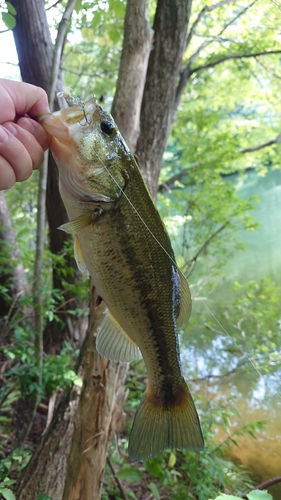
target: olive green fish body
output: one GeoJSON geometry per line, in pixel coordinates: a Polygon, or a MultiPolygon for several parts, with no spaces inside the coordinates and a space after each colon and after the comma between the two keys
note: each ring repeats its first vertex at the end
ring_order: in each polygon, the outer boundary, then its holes
{"type": "Polygon", "coordinates": [[[99,295],[104,301],[108,309],[97,338],[97,348],[102,355],[117,361],[130,361],[141,351],[148,373],[149,383],[134,421],[129,444],[130,458],[142,460],[153,457],[166,447],[177,448],[202,449],[203,441],[196,409],[181,373],[177,329],[177,325],[189,318],[191,301],[188,286],[177,267],[169,238],[156,208],[145,185],[139,169],[110,116],[90,99],[87,109],[90,123],[83,126],[81,108],[74,106],[69,111],[71,116],[64,120],[57,116],[48,117],[40,122],[53,137],[51,146],[60,170],[60,190],[71,222],[62,228],[75,234],[76,259],[81,268],[85,262],[99,295]],[[77,115],[81,124],[77,128],[77,115]]]}

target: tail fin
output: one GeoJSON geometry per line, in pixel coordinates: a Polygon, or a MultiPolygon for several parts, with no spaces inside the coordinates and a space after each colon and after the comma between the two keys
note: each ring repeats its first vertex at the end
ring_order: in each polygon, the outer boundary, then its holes
{"type": "Polygon", "coordinates": [[[195,406],[192,397],[186,384],[182,389],[182,393],[180,399],[182,403],[168,407],[154,404],[152,403],[158,399],[148,396],[151,394],[151,386],[146,390],[135,417],[129,440],[129,456],[131,461],[137,460],[142,461],[153,458],[166,448],[181,449],[186,449],[196,451],[204,450],[204,443],[199,420],[195,406]]]}

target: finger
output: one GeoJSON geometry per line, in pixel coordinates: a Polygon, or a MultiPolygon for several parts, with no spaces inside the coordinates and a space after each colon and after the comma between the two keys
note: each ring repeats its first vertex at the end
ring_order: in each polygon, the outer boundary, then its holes
{"type": "Polygon", "coordinates": [[[0,156],[0,190],[9,189],[15,184],[16,180],[15,172],[9,162],[4,158],[0,156]]]}
{"type": "MultiPolygon", "coordinates": [[[[4,128],[10,132],[24,148],[27,155],[29,155],[28,163],[30,166],[30,159],[31,161],[31,169],[39,169],[43,162],[43,157],[44,153],[42,147],[32,134],[21,127],[17,124],[9,123],[3,124],[4,128]]],[[[16,172],[16,176],[18,180],[26,180],[24,179],[18,179],[18,170],[16,172]]],[[[19,172],[19,175],[21,175],[21,172],[19,172]]],[[[10,155],[13,153],[11,151],[10,155]]],[[[13,163],[11,162],[11,163],[13,167],[13,163]]]]}
{"type": "Polygon", "coordinates": [[[16,137],[20,128],[15,125],[16,124],[6,123],[5,126],[2,126],[2,142],[0,142],[0,155],[10,164],[14,171],[16,179],[16,181],[23,181],[30,177],[33,169],[33,162],[29,153],[26,148],[20,140],[16,137]]]}
{"type": "MultiPolygon", "coordinates": [[[[11,100],[10,107],[8,105],[8,110],[11,114],[14,109],[16,114],[21,115],[28,114],[31,116],[37,116],[49,112],[48,99],[45,91],[41,88],[30,84],[19,82],[14,82],[3,79],[1,79],[0,83],[7,96],[5,101],[11,100]]],[[[15,118],[10,116],[4,120],[12,120],[15,118]]]]}
{"type": "Polygon", "coordinates": [[[44,151],[48,149],[50,142],[50,137],[41,125],[37,122],[27,117],[23,117],[23,118],[18,119],[17,124],[25,130],[31,133],[40,145],[44,151]]]}

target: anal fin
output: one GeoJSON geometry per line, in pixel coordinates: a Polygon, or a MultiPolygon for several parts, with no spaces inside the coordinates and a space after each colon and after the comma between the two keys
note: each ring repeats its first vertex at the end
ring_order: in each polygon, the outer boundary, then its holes
{"type": "Polygon", "coordinates": [[[135,342],[131,340],[129,336],[124,331],[110,313],[108,311],[101,325],[97,336],[96,345],[97,351],[103,356],[111,360],[119,362],[129,362],[140,356],[140,351],[135,342]]]}

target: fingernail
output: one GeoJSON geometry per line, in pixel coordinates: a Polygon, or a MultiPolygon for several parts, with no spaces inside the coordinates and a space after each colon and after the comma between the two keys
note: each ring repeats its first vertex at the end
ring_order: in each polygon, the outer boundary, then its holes
{"type": "Polygon", "coordinates": [[[32,133],[35,131],[35,126],[33,124],[33,120],[29,118],[21,118],[19,122],[18,123],[19,126],[29,132],[32,133]]]}
{"type": "Polygon", "coordinates": [[[0,142],[3,143],[8,139],[8,135],[4,127],[0,126],[0,142]]]}
{"type": "Polygon", "coordinates": [[[9,131],[12,135],[16,136],[17,134],[17,130],[13,123],[9,122],[6,122],[4,128],[9,131]]]}

